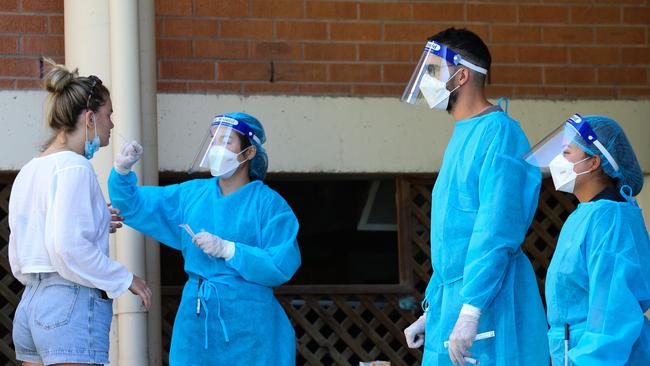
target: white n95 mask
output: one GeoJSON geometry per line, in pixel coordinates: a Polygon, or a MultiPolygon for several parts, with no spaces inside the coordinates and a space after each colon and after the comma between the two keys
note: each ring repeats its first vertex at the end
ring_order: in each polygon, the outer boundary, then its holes
{"type": "MultiPolygon", "coordinates": [[[[419,88],[430,108],[445,110],[447,109],[448,104],[451,93],[459,88],[457,87],[450,91],[446,87],[447,82],[442,81],[425,73],[422,77],[419,88]]],[[[448,79],[451,80],[460,69],[459,69],[448,79]]]]}
{"type": "Polygon", "coordinates": [[[227,179],[231,177],[239,166],[244,162],[238,162],[238,155],[242,153],[237,154],[229,150],[223,146],[212,146],[208,154],[209,165],[211,174],[213,176],[227,179]]]}
{"type": "Polygon", "coordinates": [[[589,173],[589,170],[584,172],[578,173],[574,172],[574,166],[591,158],[591,155],[575,163],[573,163],[568,160],[560,152],[549,164],[549,168],[556,190],[568,193],[574,193],[575,183],[578,176],[589,173]]]}

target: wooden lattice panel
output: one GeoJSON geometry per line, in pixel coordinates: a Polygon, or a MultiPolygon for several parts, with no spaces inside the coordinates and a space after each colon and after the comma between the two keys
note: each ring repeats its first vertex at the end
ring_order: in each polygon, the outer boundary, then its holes
{"type": "Polygon", "coordinates": [[[383,360],[391,361],[392,365],[408,365],[419,364],[422,352],[407,347],[403,335],[403,329],[416,319],[411,312],[400,309],[398,295],[367,294],[357,295],[316,295],[284,294],[279,296],[280,302],[289,316],[296,330],[298,365],[356,365],[361,361],[383,360]]]}
{"type": "MultiPolygon", "coordinates": [[[[399,301],[405,294],[310,294],[292,293],[290,289],[276,296],[289,317],[296,332],[297,358],[297,365],[358,365],[359,361],[386,360],[397,366],[419,365],[422,357],[421,350],[408,349],[403,336],[403,329],[417,319],[414,313],[399,306],[399,301]]],[[[178,305],[180,287],[163,288],[163,364],[168,366],[168,355],[175,311],[178,305]]]]}
{"type": "Polygon", "coordinates": [[[522,248],[531,261],[536,274],[539,289],[544,301],[544,285],[547,270],[554,252],[559,234],[563,224],[569,214],[575,210],[578,201],[574,196],[564,193],[556,191],[551,179],[546,179],[542,183],[537,210],[530,228],[527,234],[522,248]]]}
{"type": "Polygon", "coordinates": [[[10,267],[8,259],[8,242],[9,238],[8,211],[9,197],[11,189],[11,184],[4,182],[0,184],[0,365],[20,365],[15,359],[12,338],[12,321],[15,310],[19,302],[23,287],[13,276],[10,267]]]}
{"type": "MultiPolygon", "coordinates": [[[[432,273],[430,246],[430,231],[431,191],[434,180],[422,178],[403,178],[398,182],[398,200],[400,240],[407,245],[410,252],[406,262],[410,261],[412,270],[412,283],[422,296],[432,273]]],[[[530,228],[523,243],[522,248],[531,261],[536,274],[539,288],[543,299],[544,293],[544,282],[546,274],[562,225],[570,213],[576,208],[577,200],[574,196],[556,191],[551,180],[546,178],[542,184],[537,210],[530,228]]]]}
{"type": "Polygon", "coordinates": [[[180,303],[180,295],[182,292],[182,288],[178,287],[173,289],[171,292],[163,290],[161,310],[162,322],[162,359],[163,365],[169,365],[169,354],[171,343],[171,338],[175,315],[180,303]]]}
{"type": "Polygon", "coordinates": [[[404,247],[406,274],[406,280],[415,290],[419,303],[423,298],[424,293],[432,273],[430,244],[431,204],[431,193],[433,185],[433,179],[414,178],[408,179],[404,178],[398,180],[397,193],[397,208],[399,212],[398,226],[400,241],[400,246],[404,247]]]}

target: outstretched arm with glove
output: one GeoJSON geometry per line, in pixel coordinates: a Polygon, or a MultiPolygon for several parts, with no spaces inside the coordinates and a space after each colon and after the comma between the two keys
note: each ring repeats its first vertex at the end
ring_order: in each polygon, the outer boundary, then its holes
{"type": "Polygon", "coordinates": [[[176,184],[163,187],[153,186],[137,186],[137,175],[131,171],[136,162],[140,160],[143,154],[143,148],[137,142],[133,141],[123,144],[119,153],[114,158],[114,168],[109,177],[108,184],[109,194],[113,206],[119,209],[125,223],[135,229],[175,249],[181,250],[181,238],[177,223],[182,222],[182,208],[180,196],[181,192],[180,185],[176,184]]]}
{"type": "Polygon", "coordinates": [[[114,163],[114,167],[117,172],[122,175],[127,175],[131,170],[133,166],[137,162],[142,158],[143,154],[143,147],[135,141],[131,141],[123,144],[119,153],[115,156],[114,163]]]}

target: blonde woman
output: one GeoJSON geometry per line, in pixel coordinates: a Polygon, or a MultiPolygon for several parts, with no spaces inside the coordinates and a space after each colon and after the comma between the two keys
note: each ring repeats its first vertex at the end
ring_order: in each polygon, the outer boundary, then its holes
{"type": "Polygon", "coordinates": [[[109,332],[112,315],[112,300],[128,290],[140,297],[148,309],[150,305],[151,291],[143,279],[133,275],[125,266],[108,257],[108,235],[117,227],[110,221],[118,212],[109,208],[103,196],[90,160],[100,147],[108,145],[113,124],[111,120],[112,106],[109,91],[96,76],[82,77],[48,60],[51,69],[45,77],[45,88],[49,93],[45,110],[46,122],[54,133],[42,152],[23,167],[14,181],[9,206],[9,224],[10,228],[9,257],[13,275],[26,286],[14,317],[13,336],[17,359],[23,362],[23,366],[48,365],[108,364],[109,332]]]}

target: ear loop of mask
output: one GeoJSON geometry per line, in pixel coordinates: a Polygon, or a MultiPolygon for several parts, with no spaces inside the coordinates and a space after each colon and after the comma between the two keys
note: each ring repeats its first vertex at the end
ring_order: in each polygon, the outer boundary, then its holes
{"type": "MultiPolygon", "coordinates": [[[[595,156],[589,156],[575,163],[573,163],[574,168],[575,168],[575,166],[590,159],[594,157],[595,156]]],[[[576,175],[576,177],[579,176],[590,173],[593,171],[590,169],[588,169],[588,170],[584,172],[576,173],[574,169],[574,172],[576,175]]]]}
{"type": "MultiPolygon", "coordinates": [[[[254,146],[252,145],[250,145],[239,153],[236,155],[238,156],[245,153],[248,150],[254,146]]],[[[247,161],[253,160],[251,159],[246,159],[246,158],[244,155],[245,160],[241,162],[240,161],[240,165],[245,163],[247,161]]]]}
{"type": "Polygon", "coordinates": [[[251,159],[246,159],[246,157],[244,155],[245,160],[244,160],[240,162],[238,158],[239,156],[243,154],[249,149],[254,146],[252,145],[248,147],[236,154],[237,165],[234,170],[236,171],[240,167],[245,163],[248,161],[253,160],[251,159]]]}
{"type": "Polygon", "coordinates": [[[236,153],[236,157],[237,163],[238,164],[236,169],[247,161],[251,161],[253,159],[246,159],[246,158],[244,155],[245,160],[244,160],[240,162],[238,158],[239,156],[243,154],[248,150],[254,146],[255,145],[251,145],[238,153],[236,153]]]}
{"type": "MultiPolygon", "coordinates": [[[[97,136],[96,125],[94,114],[92,115],[91,116],[91,120],[94,126],[94,135],[97,136]]],[[[88,126],[89,125],[85,124],[85,140],[88,141],[88,126]]]]}
{"type": "MultiPolygon", "coordinates": [[[[456,75],[457,75],[460,70],[461,72],[461,68],[458,68],[456,72],[445,82],[445,88],[447,84],[447,83],[452,80],[455,76],[456,75]]],[[[457,89],[461,87],[461,85],[457,85],[454,89],[449,92],[450,94],[457,90],[457,89]]]]}

